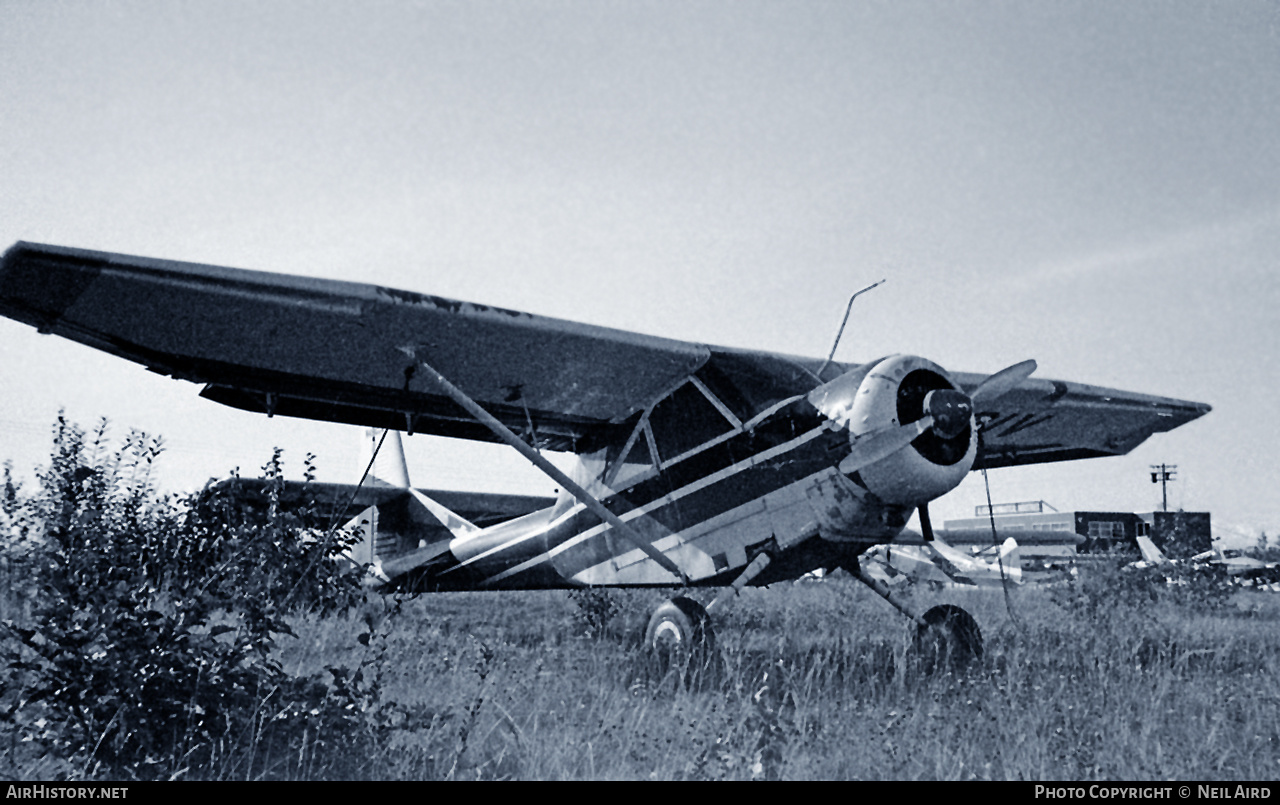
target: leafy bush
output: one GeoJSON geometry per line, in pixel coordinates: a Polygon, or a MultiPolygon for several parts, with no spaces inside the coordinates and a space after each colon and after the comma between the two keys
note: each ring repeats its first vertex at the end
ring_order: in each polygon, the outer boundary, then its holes
{"type": "Polygon", "coordinates": [[[603,635],[616,617],[622,613],[623,608],[616,590],[605,588],[580,588],[569,591],[568,596],[576,608],[573,619],[576,629],[584,636],[597,637],[603,635]]]}
{"type": "Polygon", "coordinates": [[[279,450],[264,469],[273,486],[272,505],[264,517],[228,498],[174,499],[157,495],[151,473],[163,443],[132,431],[117,450],[109,450],[105,420],[91,435],[60,417],[56,427],[51,465],[39,474],[39,489],[28,497],[7,481],[2,502],[10,525],[4,548],[9,568],[20,567],[31,582],[30,617],[3,622],[7,660],[3,718],[23,739],[70,763],[71,773],[118,778],[169,778],[212,769],[244,771],[255,750],[294,723],[280,713],[304,712],[320,719],[335,701],[340,712],[369,691],[337,672],[334,685],[289,678],[271,655],[277,636],[292,634],[286,615],[303,610],[348,608],[361,598],[357,574],[335,557],[346,548],[345,536],[317,533],[300,527],[306,513],[280,511],[273,503],[283,485],[279,450]]]}
{"type": "Polygon", "coordinates": [[[1055,600],[1084,622],[1097,623],[1118,619],[1122,621],[1149,614],[1159,606],[1171,605],[1191,613],[1219,613],[1230,609],[1230,600],[1235,591],[1227,575],[1220,567],[1186,561],[1180,561],[1164,565],[1140,567],[1123,565],[1117,562],[1099,562],[1080,569],[1079,576],[1066,586],[1055,590],[1055,600]]]}

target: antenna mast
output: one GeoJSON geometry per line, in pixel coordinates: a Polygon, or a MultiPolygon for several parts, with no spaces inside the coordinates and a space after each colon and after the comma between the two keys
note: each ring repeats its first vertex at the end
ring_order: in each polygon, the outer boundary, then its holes
{"type": "Polygon", "coordinates": [[[820,377],[823,370],[832,363],[837,348],[848,320],[854,300],[860,295],[875,288],[887,281],[887,279],[883,279],[856,292],[851,296],[847,305],[842,321],[827,359],[816,374],[820,377]]]}

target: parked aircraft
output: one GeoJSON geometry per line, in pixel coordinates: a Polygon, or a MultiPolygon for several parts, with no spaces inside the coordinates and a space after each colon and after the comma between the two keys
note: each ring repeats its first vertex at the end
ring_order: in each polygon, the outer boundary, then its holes
{"type": "MultiPolygon", "coordinates": [[[[891,542],[918,510],[925,540],[933,540],[927,505],[977,469],[1125,454],[1149,437],[1196,419],[1211,409],[1205,404],[1031,377],[1037,365],[1028,359],[990,375],[951,373],[921,356],[895,355],[857,364],[683,342],[381,287],[18,242],[0,262],[0,314],[144,365],[156,373],[203,384],[202,397],[249,411],[508,444],[553,479],[562,491],[554,504],[489,526],[444,514],[448,528],[373,558],[386,590],[483,590],[617,586],[725,588],[710,607],[723,606],[741,587],[790,580],[818,568],[844,567],[926,629],[954,637],[959,651],[981,651],[972,617],[952,606],[919,613],[859,567],[858,556],[870,546],[891,542]],[[577,457],[568,474],[546,460],[541,450],[564,451],[577,457]]],[[[679,595],[653,613],[646,638],[657,650],[687,649],[712,635],[706,608],[679,595]]]]}
{"type": "Polygon", "coordinates": [[[1020,584],[1022,580],[1021,558],[1017,541],[1009,536],[998,549],[993,547],[977,554],[971,554],[953,547],[939,534],[930,541],[923,541],[921,545],[891,544],[877,545],[859,557],[860,567],[867,573],[891,586],[904,582],[923,582],[942,585],[955,585],[985,587],[998,587],[1008,584],[1020,584]]]}
{"type": "MultiPolygon", "coordinates": [[[[1236,584],[1274,592],[1280,591],[1280,564],[1266,562],[1247,556],[1236,550],[1219,550],[1215,549],[1195,555],[1184,561],[1196,566],[1217,568],[1236,584]]],[[[1136,539],[1143,559],[1129,565],[1135,568],[1160,567],[1174,567],[1181,563],[1177,560],[1168,559],[1148,536],[1138,536],[1136,539]]]]}
{"type": "Polygon", "coordinates": [[[360,469],[368,469],[358,485],[314,482],[309,483],[233,477],[210,485],[203,494],[210,496],[233,496],[238,501],[264,509],[273,501],[287,509],[309,507],[322,515],[324,522],[311,524],[321,535],[332,521],[356,532],[359,537],[345,554],[354,564],[369,567],[368,585],[378,587],[390,581],[380,565],[422,547],[451,539],[455,532],[478,530],[552,506],[557,498],[549,497],[412,488],[398,431],[366,429],[362,432],[360,469]]]}
{"type": "Polygon", "coordinates": [[[1229,576],[1242,580],[1268,579],[1273,582],[1280,581],[1280,563],[1264,561],[1247,555],[1238,549],[1215,549],[1190,557],[1193,562],[1204,562],[1221,566],[1229,576]]]}

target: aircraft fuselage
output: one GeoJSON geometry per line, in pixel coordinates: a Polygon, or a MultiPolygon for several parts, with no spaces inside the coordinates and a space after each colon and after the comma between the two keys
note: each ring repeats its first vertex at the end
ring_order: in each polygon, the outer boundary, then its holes
{"type": "MultiPolygon", "coordinates": [[[[842,427],[822,415],[802,396],[751,427],[720,439],[624,489],[600,495],[602,503],[681,567],[696,585],[721,586],[762,550],[786,555],[786,561],[764,572],[754,583],[764,584],[855,558],[865,547],[892,539],[902,530],[914,507],[887,505],[838,471],[837,466],[850,452],[849,436],[842,427]]],[[[407,584],[416,589],[536,589],[583,586],[669,586],[677,581],[636,548],[619,538],[601,518],[566,495],[555,506],[450,542],[449,556],[417,573],[407,584]]]]}

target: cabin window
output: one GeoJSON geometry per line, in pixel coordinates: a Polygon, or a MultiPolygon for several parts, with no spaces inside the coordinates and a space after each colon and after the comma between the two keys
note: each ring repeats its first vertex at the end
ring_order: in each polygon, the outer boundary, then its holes
{"type": "Polygon", "coordinates": [[[622,489],[639,480],[648,473],[655,469],[650,448],[647,420],[642,417],[627,441],[611,446],[607,449],[604,482],[607,487],[614,489],[622,489]]]}
{"type": "Polygon", "coordinates": [[[706,386],[694,378],[663,399],[641,417],[626,441],[606,447],[605,470],[601,477],[605,486],[612,489],[623,489],[647,477],[658,469],[681,459],[713,441],[722,440],[740,429],[742,424],[733,412],[708,390],[706,386]]]}
{"type": "Polygon", "coordinates": [[[648,421],[659,460],[662,464],[669,464],[702,445],[735,430],[741,424],[729,418],[733,415],[724,413],[727,409],[717,401],[713,402],[709,391],[699,384],[690,382],[681,386],[669,396],[657,404],[649,414],[648,421]]]}

